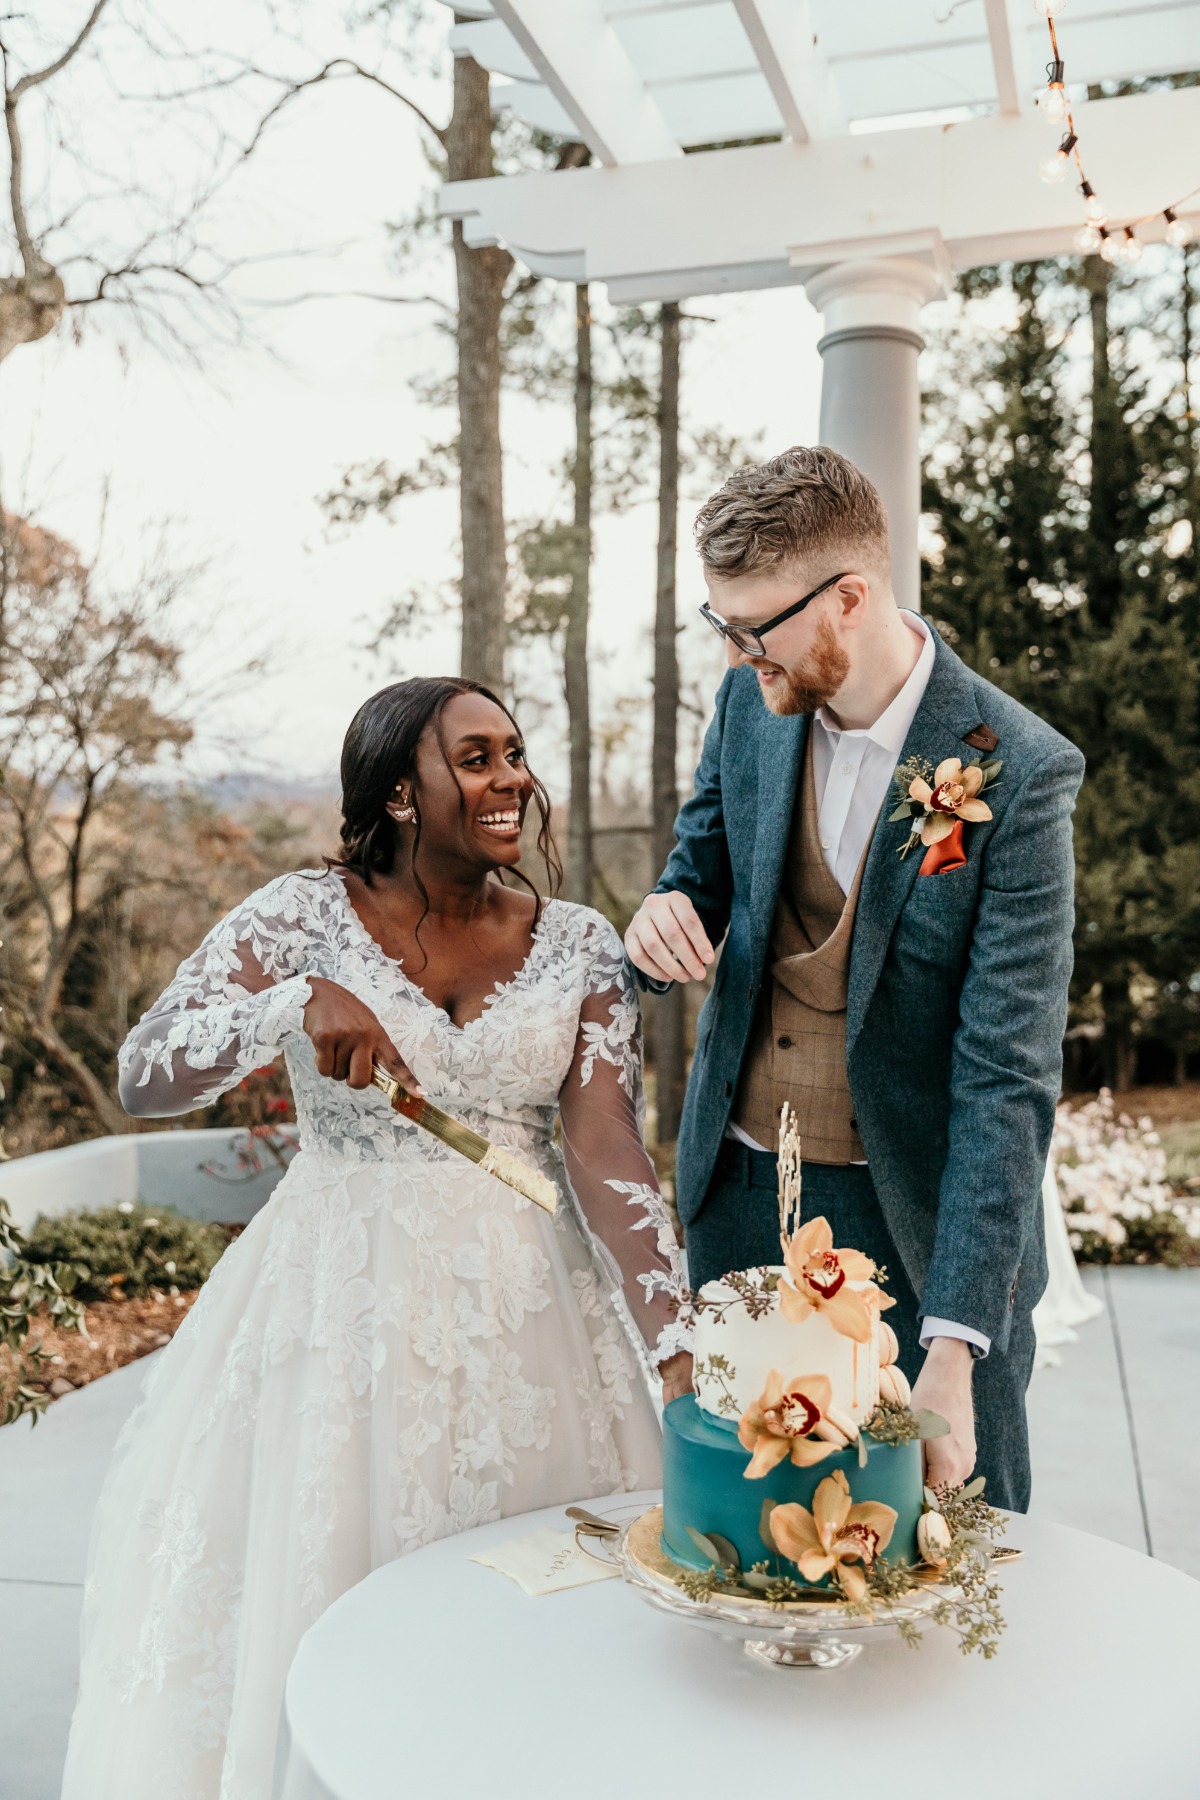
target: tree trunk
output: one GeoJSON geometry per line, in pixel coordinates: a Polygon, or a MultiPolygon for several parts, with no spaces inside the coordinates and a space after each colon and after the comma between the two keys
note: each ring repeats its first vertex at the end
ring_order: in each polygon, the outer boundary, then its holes
{"type": "MultiPolygon", "coordinates": [[[[651,774],[651,814],[654,869],[661,874],[673,847],[678,798],[676,773],[679,685],[677,646],[676,579],[679,475],[680,307],[669,301],[661,310],[661,379],[659,409],[660,452],[656,613],[654,633],[654,681],[651,774]]],[[[686,989],[678,984],[655,1002],[653,1012],[658,1142],[667,1143],[677,1140],[686,1080],[686,989]]]]}
{"type": "Polygon", "coordinates": [[[0,279],[0,362],[21,345],[38,341],[53,332],[61,322],[66,307],[64,283],[56,271],[46,269],[27,276],[16,276],[0,279]]]}
{"type": "Polygon", "coordinates": [[[1137,1063],[1137,1046],[1133,1039],[1123,1035],[1117,1039],[1113,1047],[1113,1086],[1115,1094],[1127,1093],[1134,1086],[1137,1063]]]}
{"type": "Polygon", "coordinates": [[[1193,331],[1193,309],[1196,299],[1196,274],[1200,267],[1200,248],[1191,244],[1182,250],[1181,291],[1181,351],[1185,430],[1189,474],[1188,489],[1188,512],[1191,528],[1191,592],[1189,613],[1185,615],[1190,636],[1193,640],[1200,625],[1200,417],[1193,406],[1191,368],[1196,349],[1193,331]]]}
{"type": "MultiPolygon", "coordinates": [[[[462,607],[461,672],[503,694],[505,678],[506,535],[503,503],[500,425],[501,350],[500,325],[505,285],[514,262],[510,254],[496,246],[468,248],[460,221],[452,225],[458,300],[457,347],[457,386],[460,432],[462,569],[461,598],[462,607]]],[[[445,136],[449,180],[492,177],[492,117],[488,73],[470,58],[454,58],[453,111],[445,136]]]]}
{"type": "Polygon", "coordinates": [[[66,1043],[51,1022],[30,1017],[26,1024],[27,1032],[91,1108],[106,1132],[121,1135],[133,1129],[131,1119],[87,1065],[66,1043]]]}
{"type": "Polygon", "coordinates": [[[1088,608],[1093,625],[1104,631],[1111,627],[1119,610],[1122,590],[1122,568],[1118,548],[1122,525],[1120,490],[1122,467],[1119,442],[1125,431],[1111,369],[1109,339],[1109,293],[1112,277],[1110,267],[1101,257],[1089,257],[1085,265],[1092,334],[1091,420],[1089,438],[1089,520],[1082,547],[1088,608]]]}
{"type": "Polygon", "coordinates": [[[590,596],[593,419],[592,326],[588,286],[576,286],[575,451],[572,468],[574,548],[566,621],[564,656],[564,678],[569,727],[569,765],[570,781],[565,892],[571,899],[590,906],[593,896],[593,840],[592,833],[590,692],[587,660],[590,596]]]}

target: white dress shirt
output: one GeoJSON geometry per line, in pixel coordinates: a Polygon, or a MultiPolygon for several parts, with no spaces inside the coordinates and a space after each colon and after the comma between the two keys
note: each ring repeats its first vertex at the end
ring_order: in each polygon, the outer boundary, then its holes
{"type": "MultiPolygon", "coordinates": [[[[905,684],[872,726],[853,730],[840,728],[822,706],[814,715],[811,728],[814,784],[819,803],[818,834],[826,864],[845,894],[849,892],[880,812],[886,800],[900,754],[925,691],[935,661],[933,634],[920,616],[902,608],[900,617],[922,640],[921,652],[905,684]]],[[[922,1347],[939,1335],[965,1339],[982,1356],[990,1351],[990,1339],[972,1328],[928,1316],[922,1322],[922,1347]]],[[[766,1149],[731,1121],[726,1134],[756,1151],[766,1149]]]]}

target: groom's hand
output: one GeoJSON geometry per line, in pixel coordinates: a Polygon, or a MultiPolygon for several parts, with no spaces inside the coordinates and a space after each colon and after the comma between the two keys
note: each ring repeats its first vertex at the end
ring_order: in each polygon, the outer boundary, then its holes
{"type": "Polygon", "coordinates": [[[625,936],[625,946],[630,959],[641,972],[657,980],[679,982],[702,979],[715,954],[692,903],[682,892],[665,893],[653,893],[646,898],[631,922],[625,936]]]}
{"type": "Polygon", "coordinates": [[[969,1344],[959,1338],[939,1337],[932,1339],[920,1374],[913,1387],[911,1404],[914,1410],[928,1409],[948,1420],[950,1434],[924,1442],[925,1480],[930,1487],[955,1487],[969,1480],[975,1468],[976,1446],[972,1391],[973,1356],[969,1344]]]}

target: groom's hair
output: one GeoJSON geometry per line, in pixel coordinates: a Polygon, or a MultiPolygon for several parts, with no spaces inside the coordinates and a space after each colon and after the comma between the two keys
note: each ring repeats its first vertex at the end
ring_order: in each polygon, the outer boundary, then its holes
{"type": "Polygon", "coordinates": [[[887,518],[878,491],[862,471],[838,452],[823,446],[795,446],[761,464],[736,471],[700,510],[695,525],[696,546],[704,566],[716,579],[784,570],[789,564],[802,568],[807,578],[818,580],[840,563],[852,562],[888,577],[890,566],[887,518]]]}

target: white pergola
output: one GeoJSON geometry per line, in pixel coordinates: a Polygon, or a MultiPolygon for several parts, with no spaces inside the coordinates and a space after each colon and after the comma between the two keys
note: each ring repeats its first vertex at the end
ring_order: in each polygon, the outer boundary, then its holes
{"type": "MultiPolygon", "coordinates": [[[[494,99],[539,128],[587,143],[595,161],[584,169],[447,184],[441,202],[473,245],[502,242],[536,274],[572,282],[599,281],[617,303],[801,284],[824,318],[821,436],[871,473],[889,507],[899,597],[916,604],[920,309],[948,292],[955,270],[987,262],[1071,252],[1085,215],[1074,178],[1047,186],[1039,172],[1063,133],[1035,105],[1050,53],[1046,20],[1030,0],[453,0],[452,49],[492,71],[494,99]]],[[[1200,69],[1200,0],[1062,0],[1055,19],[1087,174],[1115,226],[1154,214],[1137,232],[1145,242],[1164,236],[1163,210],[1200,182],[1200,87],[1084,102],[1087,86],[1200,69]]],[[[1200,194],[1178,209],[1180,218],[1200,216],[1200,194]]]]}

